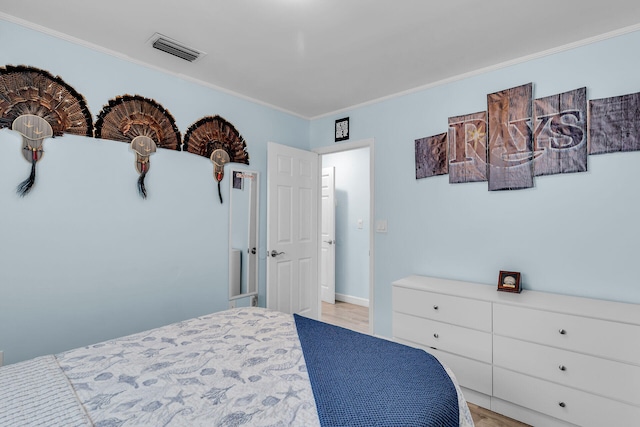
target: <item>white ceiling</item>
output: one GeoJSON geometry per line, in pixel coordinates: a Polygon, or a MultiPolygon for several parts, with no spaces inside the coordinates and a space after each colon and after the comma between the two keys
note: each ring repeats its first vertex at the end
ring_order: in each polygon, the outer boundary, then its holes
{"type": "Polygon", "coordinates": [[[102,1],[74,0],[0,0],[0,18],[36,27],[52,34],[103,49],[308,118],[312,118],[529,56],[613,32],[635,29],[640,22],[640,0],[630,0],[278,0],[106,0],[102,1]],[[156,31],[206,53],[200,60],[190,63],[152,48],[147,42],[156,31]]]}

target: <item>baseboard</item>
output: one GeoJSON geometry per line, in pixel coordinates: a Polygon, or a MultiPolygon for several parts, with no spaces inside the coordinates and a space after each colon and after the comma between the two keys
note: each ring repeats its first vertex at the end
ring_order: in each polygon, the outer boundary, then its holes
{"type": "Polygon", "coordinates": [[[352,296],[335,293],[335,300],[348,303],[365,307],[369,307],[369,300],[367,299],[352,296]]]}

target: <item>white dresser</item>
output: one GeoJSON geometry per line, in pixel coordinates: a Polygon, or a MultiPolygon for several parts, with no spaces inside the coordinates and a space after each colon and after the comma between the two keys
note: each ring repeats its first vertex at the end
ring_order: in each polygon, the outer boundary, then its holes
{"type": "Polygon", "coordinates": [[[496,291],[496,286],[419,276],[410,276],[393,283],[393,334],[396,341],[426,349],[452,368],[468,401],[536,426],[640,426],[640,305],[628,304],[530,291],[514,294],[496,291]]]}

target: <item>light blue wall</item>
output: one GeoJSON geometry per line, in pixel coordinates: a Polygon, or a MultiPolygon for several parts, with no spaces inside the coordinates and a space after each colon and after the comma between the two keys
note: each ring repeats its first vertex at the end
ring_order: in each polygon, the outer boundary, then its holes
{"type": "Polygon", "coordinates": [[[414,140],[446,131],[448,117],[486,110],[486,94],[533,81],[535,98],[586,86],[589,99],[615,96],[640,91],[640,54],[640,32],[635,32],[451,83],[315,120],[311,124],[311,148],[333,145],[334,119],[350,116],[351,141],[375,138],[375,219],[388,219],[388,234],[375,234],[375,255],[374,332],[382,335],[391,336],[391,282],[412,273],[494,284],[500,270],[521,271],[524,288],[542,291],[640,303],[640,283],[637,276],[638,243],[640,239],[640,152],[589,156],[589,172],[535,178],[535,188],[516,191],[488,192],[486,183],[448,184],[448,175],[420,180],[415,179],[414,140]]]}
{"type": "MultiPolygon", "coordinates": [[[[39,163],[37,183],[31,193],[21,200],[15,193],[16,185],[28,176],[30,165],[21,157],[21,139],[8,129],[0,130],[0,350],[4,350],[5,364],[48,353],[52,353],[227,308],[228,304],[228,203],[220,205],[209,159],[191,154],[161,149],[151,157],[151,167],[146,183],[150,198],[143,200],[137,195],[134,157],[127,144],[68,135],[44,141],[45,155],[39,163]]],[[[181,133],[202,116],[219,114],[235,125],[247,142],[252,171],[266,172],[266,141],[307,148],[310,122],[170,75],[0,20],[0,65],[30,65],[60,76],[85,97],[94,118],[109,100],[122,94],[139,94],[156,100],[173,114],[181,133]]],[[[266,232],[266,197],[261,197],[261,243],[264,247],[266,232]]],[[[260,263],[260,304],[265,305],[265,257],[260,263]]],[[[225,202],[229,198],[228,172],[222,187],[225,202]]],[[[266,194],[265,178],[260,189],[266,194]]]]}
{"type": "Polygon", "coordinates": [[[336,208],[336,275],[336,293],[369,301],[369,229],[370,225],[369,212],[370,199],[369,178],[369,148],[361,148],[342,152],[322,155],[322,161],[323,167],[335,166],[336,208]],[[362,228],[358,228],[357,222],[361,218],[363,222],[362,228]]]}

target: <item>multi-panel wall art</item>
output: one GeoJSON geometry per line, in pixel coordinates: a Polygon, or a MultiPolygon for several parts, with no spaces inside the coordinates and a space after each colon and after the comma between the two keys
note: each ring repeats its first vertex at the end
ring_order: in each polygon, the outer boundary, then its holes
{"type": "Polygon", "coordinates": [[[442,153],[447,152],[449,183],[459,183],[487,181],[489,191],[533,188],[535,176],[580,172],[587,172],[587,159],[589,154],[640,150],[640,93],[589,101],[589,111],[585,87],[533,100],[533,84],[529,83],[487,95],[487,111],[457,116],[448,118],[448,133],[415,140],[416,152],[416,179],[447,173],[442,163],[442,153]],[[424,169],[437,164],[442,172],[427,174],[424,169]],[[429,148],[425,148],[425,141],[429,141],[429,148]]]}
{"type": "Polygon", "coordinates": [[[640,150],[640,93],[626,95],[590,101],[590,123],[591,127],[590,138],[590,154],[598,154],[625,151],[635,151],[640,150]]]}
{"type": "Polygon", "coordinates": [[[535,159],[533,163],[535,176],[577,172],[585,172],[587,168],[587,111],[586,88],[582,88],[556,95],[534,100],[534,120],[533,125],[535,159]]]}
{"type": "Polygon", "coordinates": [[[488,164],[487,173],[489,190],[502,190],[528,188],[533,187],[533,170],[531,166],[533,158],[532,133],[530,124],[532,120],[532,83],[487,95],[488,122],[488,141],[487,154],[488,164]]]}
{"type": "Polygon", "coordinates": [[[416,178],[422,178],[439,175],[447,174],[448,170],[447,153],[446,139],[447,135],[445,132],[441,134],[432,136],[416,140],[415,148],[416,168],[416,178]]]}
{"type": "Polygon", "coordinates": [[[486,168],[487,160],[487,115],[485,111],[476,113],[448,118],[449,125],[448,134],[449,156],[449,183],[459,183],[485,181],[487,180],[487,172],[486,168]]]}

